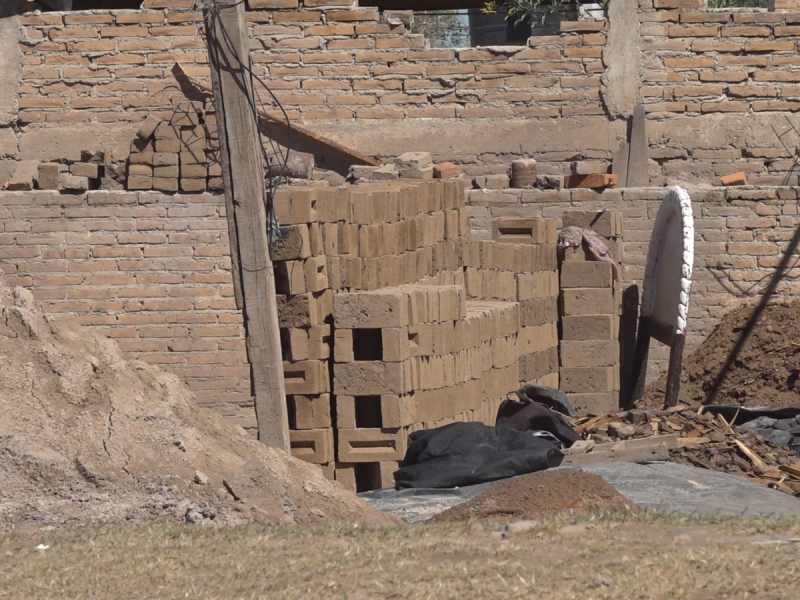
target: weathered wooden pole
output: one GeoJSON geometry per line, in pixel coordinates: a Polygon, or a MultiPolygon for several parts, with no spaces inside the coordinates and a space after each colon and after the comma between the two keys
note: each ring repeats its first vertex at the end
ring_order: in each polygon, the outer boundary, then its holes
{"type": "Polygon", "coordinates": [[[204,9],[207,42],[215,104],[220,134],[220,161],[222,166],[235,282],[241,282],[236,297],[242,302],[259,438],[264,444],[290,452],[289,432],[273,266],[269,253],[265,196],[265,176],[250,61],[249,45],[243,0],[212,0],[212,7],[204,9]]]}

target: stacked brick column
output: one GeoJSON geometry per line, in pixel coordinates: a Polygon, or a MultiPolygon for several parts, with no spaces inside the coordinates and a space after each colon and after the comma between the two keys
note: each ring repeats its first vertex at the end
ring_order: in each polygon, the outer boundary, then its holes
{"type": "Polygon", "coordinates": [[[462,286],[406,286],[370,292],[337,294],[335,301],[335,348],[334,385],[338,431],[336,478],[350,487],[392,485],[392,474],[405,454],[407,435],[416,429],[433,428],[457,421],[493,421],[498,404],[508,391],[508,382],[518,378],[517,339],[519,328],[519,309],[516,303],[467,300],[462,286]]]}
{"type": "MultiPolygon", "coordinates": [[[[619,405],[620,376],[619,327],[620,286],[615,284],[611,263],[589,260],[583,248],[567,249],[560,267],[560,323],[561,327],[560,356],[560,389],[566,392],[575,409],[580,413],[600,414],[615,410],[619,405]]],[[[615,259],[619,262],[621,245],[621,215],[616,211],[568,211],[563,216],[563,227],[576,226],[592,229],[604,238],[615,259]]]]}
{"type": "Polygon", "coordinates": [[[152,131],[144,131],[146,138],[138,138],[131,143],[128,171],[127,188],[131,190],[156,190],[166,192],[186,192],[195,193],[209,190],[221,190],[223,186],[221,166],[219,162],[219,139],[215,111],[211,102],[180,102],[170,118],[159,123],[155,116],[142,127],[146,130],[152,124],[152,131]]]}

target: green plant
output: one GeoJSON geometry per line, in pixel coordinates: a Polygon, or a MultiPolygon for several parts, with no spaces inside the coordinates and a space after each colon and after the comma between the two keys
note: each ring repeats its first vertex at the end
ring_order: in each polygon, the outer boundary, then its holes
{"type": "MultiPolygon", "coordinates": [[[[576,8],[576,0],[488,0],[481,10],[484,14],[495,14],[506,11],[506,19],[514,18],[515,25],[525,22],[532,23],[539,20],[543,23],[548,15],[560,13],[566,13],[571,18],[575,18],[576,8]]],[[[605,14],[607,14],[610,0],[596,0],[602,7],[605,14]]]]}

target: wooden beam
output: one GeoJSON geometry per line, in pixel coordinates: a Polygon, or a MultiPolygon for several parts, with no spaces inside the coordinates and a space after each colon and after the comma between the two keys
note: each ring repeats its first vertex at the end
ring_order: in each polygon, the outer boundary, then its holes
{"type": "Polygon", "coordinates": [[[682,357],[685,344],[685,334],[674,334],[670,349],[669,363],[667,377],[665,399],[665,406],[672,407],[676,406],[678,400],[680,388],[680,381],[682,369],[682,357]]]}
{"type": "MultiPolygon", "coordinates": [[[[294,122],[289,125],[284,120],[274,117],[260,107],[257,107],[257,113],[259,117],[270,122],[274,125],[285,127],[290,127],[292,133],[298,134],[314,141],[328,148],[336,151],[352,159],[354,163],[372,166],[381,166],[381,162],[344,145],[334,141],[294,122]]],[[[205,84],[189,76],[178,63],[174,64],[172,71],[177,75],[184,77],[196,87],[207,92],[212,92],[212,88],[205,84]]]]}
{"type": "Polygon", "coordinates": [[[230,254],[239,256],[247,344],[259,437],[264,444],[290,452],[290,443],[275,289],[274,271],[268,248],[265,179],[260,136],[255,111],[255,100],[250,73],[250,57],[244,3],[239,0],[215,0],[213,7],[204,9],[208,50],[215,87],[213,91],[218,118],[222,118],[220,133],[220,150],[227,207],[232,207],[237,238],[230,254]]]}

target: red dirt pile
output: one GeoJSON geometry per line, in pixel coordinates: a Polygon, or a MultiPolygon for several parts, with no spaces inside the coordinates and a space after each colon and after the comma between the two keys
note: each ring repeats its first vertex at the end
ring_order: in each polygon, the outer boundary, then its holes
{"type": "Polygon", "coordinates": [[[318,468],[263,445],[217,414],[195,406],[191,392],[176,377],[144,363],[125,361],[114,342],[65,321],[56,320],[39,312],[29,291],[19,288],[12,291],[0,281],[0,530],[29,525],[102,522],[185,521],[208,524],[258,522],[312,524],[335,522],[378,524],[396,522],[394,518],[378,511],[323,476],[318,468]]]}
{"type": "Polygon", "coordinates": [[[549,470],[535,473],[504,482],[486,491],[465,503],[454,507],[432,518],[429,522],[460,521],[476,518],[514,518],[530,520],[557,514],[574,514],[610,511],[639,511],[638,506],[623,496],[600,476],[575,470],[549,470]]]}
{"type": "MultiPolygon", "coordinates": [[[[800,405],[800,385],[796,385],[800,374],[800,304],[775,304],[766,306],[732,368],[723,381],[713,403],[719,404],[749,406],[784,407],[800,405]]],[[[682,400],[691,404],[707,403],[708,395],[737,341],[743,333],[754,308],[747,306],[729,312],[711,334],[692,355],[684,359],[680,396],[682,400]]],[[[665,379],[661,379],[649,387],[645,395],[646,403],[658,406],[663,403],[665,379]]]]}

